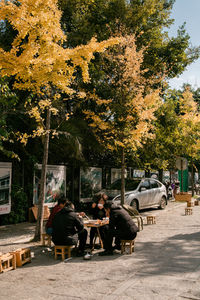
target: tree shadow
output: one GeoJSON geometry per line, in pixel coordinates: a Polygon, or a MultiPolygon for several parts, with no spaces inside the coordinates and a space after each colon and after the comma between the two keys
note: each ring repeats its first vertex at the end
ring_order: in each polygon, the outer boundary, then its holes
{"type": "Polygon", "coordinates": [[[200,236],[200,231],[194,233],[188,234],[178,234],[171,237],[163,241],[155,243],[156,242],[142,242],[137,245],[137,259],[141,259],[139,260],[142,261],[142,269],[139,276],[146,276],[167,275],[178,274],[188,272],[192,272],[199,266],[200,256],[199,246],[200,236]]]}
{"type": "MultiPolygon", "coordinates": [[[[104,261],[112,261],[120,257],[122,255],[118,253],[114,253],[114,255],[110,256],[99,256],[99,251],[93,254],[91,258],[91,260],[84,260],[83,256],[81,257],[77,257],[74,250],[73,252],[72,250],[72,255],[71,259],[64,261],[61,260],[61,257],[58,257],[57,261],[54,257],[54,254],[53,247],[49,248],[45,246],[30,246],[31,253],[32,255],[32,259],[31,263],[28,263],[23,266],[27,268],[32,267],[30,268],[41,266],[49,266],[56,265],[62,263],[73,264],[82,263],[86,264],[91,262],[90,261],[97,263],[99,262],[100,263],[104,261]]],[[[67,256],[66,254],[66,258],[67,260],[67,256]]]]}

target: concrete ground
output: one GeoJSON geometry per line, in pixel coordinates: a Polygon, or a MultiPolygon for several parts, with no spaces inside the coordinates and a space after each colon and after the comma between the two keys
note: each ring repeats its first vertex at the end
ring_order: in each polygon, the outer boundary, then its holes
{"type": "Polygon", "coordinates": [[[170,202],[165,210],[145,210],[142,215],[152,214],[156,216],[156,225],[145,225],[143,231],[139,232],[136,240],[135,251],[132,255],[117,254],[101,258],[96,252],[90,261],[86,261],[81,258],[74,257],[66,263],[59,260],[54,260],[53,253],[48,247],[44,247],[29,242],[34,232],[34,224],[28,223],[0,227],[0,252],[5,252],[22,247],[30,247],[33,257],[32,262],[12,271],[0,274],[0,299],[15,299],[19,300],[38,299],[75,300],[79,299],[90,300],[124,300],[173,299],[200,299],[200,206],[193,207],[193,215],[185,216],[185,203],[170,202]]]}

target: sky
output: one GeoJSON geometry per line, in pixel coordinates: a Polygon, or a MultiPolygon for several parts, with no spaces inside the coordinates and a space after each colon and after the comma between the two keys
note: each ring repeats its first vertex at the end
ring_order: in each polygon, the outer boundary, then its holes
{"type": "MultiPolygon", "coordinates": [[[[190,37],[190,41],[193,46],[200,46],[200,0],[176,0],[172,11],[171,18],[175,19],[174,23],[170,28],[169,32],[170,36],[176,35],[178,28],[186,21],[186,30],[190,37]]],[[[169,81],[170,87],[178,89],[182,87],[183,83],[188,83],[192,85],[195,89],[200,87],[200,58],[189,66],[187,68],[180,76],[169,81]]]]}

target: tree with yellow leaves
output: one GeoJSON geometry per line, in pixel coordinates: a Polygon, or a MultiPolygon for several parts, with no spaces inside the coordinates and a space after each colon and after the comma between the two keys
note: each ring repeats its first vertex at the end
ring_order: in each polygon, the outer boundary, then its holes
{"type": "Polygon", "coordinates": [[[109,46],[117,43],[118,39],[112,39],[99,43],[93,38],[87,45],[75,47],[74,49],[65,47],[66,36],[61,29],[60,23],[61,13],[57,6],[57,0],[30,0],[12,1],[0,0],[0,19],[8,21],[17,33],[12,43],[11,49],[7,51],[0,49],[0,75],[9,77],[13,76],[15,80],[14,88],[29,91],[38,96],[35,101],[27,101],[26,104],[27,113],[36,121],[37,127],[32,135],[24,134],[19,133],[19,138],[22,142],[26,143],[29,137],[41,136],[43,139],[44,149],[40,187],[38,216],[35,236],[35,240],[39,240],[41,235],[43,222],[43,214],[44,192],[46,181],[46,169],[48,158],[49,137],[51,132],[51,128],[50,123],[52,114],[57,114],[58,110],[56,105],[60,98],[60,93],[64,92],[71,96],[75,91],[71,88],[77,69],[81,70],[84,83],[89,80],[88,64],[93,57],[93,52],[102,52],[109,46]]]}
{"type": "Polygon", "coordinates": [[[199,110],[198,103],[194,101],[192,92],[191,92],[189,88],[186,88],[179,100],[179,109],[178,118],[180,123],[179,127],[179,131],[181,135],[181,144],[179,147],[179,151],[180,151],[179,155],[186,155],[192,158],[196,158],[199,154],[200,146],[200,114],[199,110]]]}
{"type": "Polygon", "coordinates": [[[200,154],[200,116],[198,103],[193,98],[193,94],[187,86],[183,91],[169,90],[163,101],[163,103],[156,113],[157,118],[154,125],[154,131],[155,139],[151,140],[149,139],[143,147],[139,151],[140,158],[143,164],[147,164],[150,168],[163,170],[170,169],[174,169],[177,156],[178,157],[184,157],[191,161],[191,167],[193,167],[193,162],[199,160],[200,154]]]}
{"type": "Polygon", "coordinates": [[[91,97],[101,108],[98,114],[86,110],[85,113],[100,143],[104,145],[109,149],[118,153],[121,158],[121,204],[124,204],[124,194],[125,186],[124,182],[125,170],[125,153],[131,152],[135,152],[137,148],[141,146],[141,140],[150,137],[154,137],[151,135],[152,121],[155,118],[154,113],[160,104],[159,90],[153,89],[153,84],[158,83],[158,78],[153,78],[149,80],[144,77],[147,70],[142,70],[141,66],[143,59],[143,53],[144,49],[138,51],[136,45],[135,36],[127,36],[122,38],[120,44],[111,49],[109,52],[104,54],[107,61],[107,87],[105,84],[105,89],[109,90],[108,97],[110,99],[104,100],[99,99],[96,97],[91,97]]]}
{"type": "MultiPolygon", "coordinates": [[[[178,156],[186,157],[191,160],[191,166],[193,171],[193,164],[194,160],[198,160],[200,157],[200,116],[199,107],[198,103],[194,101],[192,92],[190,90],[187,86],[184,91],[182,96],[179,100],[179,112],[178,116],[179,122],[179,131],[181,139],[178,149],[179,151],[178,156]]],[[[181,191],[183,191],[183,177],[182,179],[183,174],[181,169],[181,191]]],[[[192,194],[193,192],[193,175],[192,177],[192,194]]]]}

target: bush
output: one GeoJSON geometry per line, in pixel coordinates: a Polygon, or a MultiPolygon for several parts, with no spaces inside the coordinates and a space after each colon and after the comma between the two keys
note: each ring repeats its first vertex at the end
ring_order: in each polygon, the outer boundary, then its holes
{"type": "Polygon", "coordinates": [[[26,221],[27,219],[28,204],[28,200],[27,196],[22,187],[20,187],[16,185],[12,185],[11,192],[11,197],[12,201],[11,210],[10,214],[2,216],[2,223],[5,224],[14,224],[26,221]]]}

